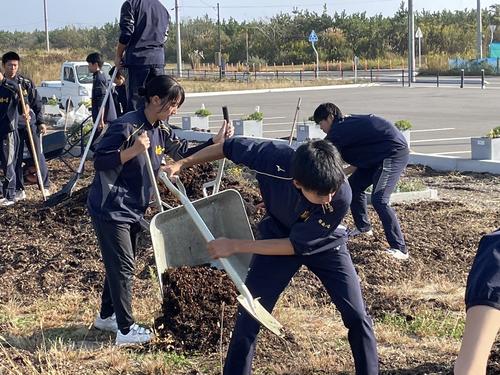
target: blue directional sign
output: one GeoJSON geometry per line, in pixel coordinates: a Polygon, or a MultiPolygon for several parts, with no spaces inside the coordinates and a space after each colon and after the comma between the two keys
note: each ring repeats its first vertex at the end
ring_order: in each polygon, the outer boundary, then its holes
{"type": "Polygon", "coordinates": [[[309,42],[313,43],[318,41],[318,37],[314,30],[310,33],[308,40],[309,40],[309,42]]]}

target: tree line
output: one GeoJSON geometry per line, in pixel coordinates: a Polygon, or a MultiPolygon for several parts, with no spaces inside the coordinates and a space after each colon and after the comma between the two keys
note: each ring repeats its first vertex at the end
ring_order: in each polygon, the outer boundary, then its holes
{"type": "MultiPolygon", "coordinates": [[[[216,21],[206,16],[186,20],[181,23],[182,61],[214,63],[216,53],[219,49],[219,30],[222,54],[227,62],[236,63],[248,63],[289,64],[310,63],[313,59],[311,44],[307,41],[309,33],[314,29],[319,39],[316,45],[322,61],[349,60],[356,56],[366,59],[382,59],[405,56],[407,52],[408,37],[407,32],[407,6],[403,1],[394,15],[385,17],[381,15],[367,16],[365,12],[350,14],[328,10],[325,4],[322,12],[312,12],[305,10],[295,10],[290,13],[280,13],[268,20],[238,21],[232,18],[222,21],[219,29],[216,21]]],[[[451,57],[471,57],[475,56],[476,40],[476,9],[431,12],[424,10],[415,13],[415,25],[423,31],[422,53],[426,55],[439,54],[451,57]]],[[[119,25],[116,21],[99,27],[87,28],[66,27],[50,31],[50,47],[60,49],[83,49],[87,51],[99,51],[112,60],[119,33],[119,25]]],[[[45,33],[39,30],[31,32],[14,32],[0,31],[0,50],[33,50],[45,48],[45,33]]],[[[495,41],[500,38],[500,3],[482,11],[483,23],[483,48],[486,52],[490,38],[489,24],[499,25],[494,36],[495,41]]],[[[165,49],[167,62],[176,62],[176,40],[175,25],[173,22],[165,49]]]]}

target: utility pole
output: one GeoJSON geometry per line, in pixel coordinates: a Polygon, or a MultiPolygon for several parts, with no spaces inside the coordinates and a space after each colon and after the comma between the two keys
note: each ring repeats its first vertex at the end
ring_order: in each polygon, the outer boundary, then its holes
{"type": "Polygon", "coordinates": [[[219,55],[219,62],[218,60],[219,66],[219,79],[222,80],[222,63],[221,44],[221,39],[220,20],[220,7],[218,2],[217,4],[217,17],[218,31],[218,35],[219,55]]]}
{"type": "Polygon", "coordinates": [[[179,13],[179,9],[178,0],[175,0],[175,6],[176,28],[176,36],[177,58],[177,71],[178,77],[182,77],[182,60],[181,43],[180,22],[179,13]]]}
{"type": "Polygon", "coordinates": [[[413,1],[414,0],[409,0],[408,3],[408,86],[411,87],[411,83],[414,82],[415,60],[415,48],[414,37],[415,35],[414,24],[413,1]]]}
{"type": "Polygon", "coordinates": [[[48,25],[48,17],[47,4],[47,0],[44,0],[44,17],[45,25],[46,43],[46,49],[48,53],[50,50],[49,36],[48,25]]]}
{"type": "Polygon", "coordinates": [[[249,41],[248,28],[246,31],[246,61],[247,69],[249,66],[249,41]]]}
{"type": "Polygon", "coordinates": [[[482,48],[482,24],[481,5],[481,1],[477,0],[477,41],[476,39],[477,45],[477,57],[478,59],[482,59],[483,55],[482,48]]]}

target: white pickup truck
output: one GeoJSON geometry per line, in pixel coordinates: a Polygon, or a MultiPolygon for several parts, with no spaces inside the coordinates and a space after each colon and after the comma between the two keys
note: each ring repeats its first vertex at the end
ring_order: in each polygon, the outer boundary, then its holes
{"type": "MultiPolygon", "coordinates": [[[[67,61],[62,64],[60,76],[60,81],[42,81],[37,90],[42,99],[42,103],[46,104],[50,98],[55,97],[64,108],[69,105],[70,109],[82,102],[91,98],[93,74],[88,71],[88,65],[86,61],[75,61],[71,62],[67,61]]],[[[104,63],[102,70],[108,74],[112,66],[108,63],[104,63]]]]}

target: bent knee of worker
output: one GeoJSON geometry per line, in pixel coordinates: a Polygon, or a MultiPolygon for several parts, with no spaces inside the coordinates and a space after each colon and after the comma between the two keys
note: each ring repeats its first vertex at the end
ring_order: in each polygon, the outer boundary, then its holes
{"type": "Polygon", "coordinates": [[[356,330],[366,328],[371,328],[373,324],[371,318],[364,309],[362,310],[353,310],[355,309],[345,312],[342,316],[343,321],[346,328],[350,329],[354,329],[356,330]]]}
{"type": "Polygon", "coordinates": [[[386,196],[382,194],[376,194],[371,196],[371,203],[375,210],[382,209],[384,209],[390,206],[390,195],[386,196]]]}

